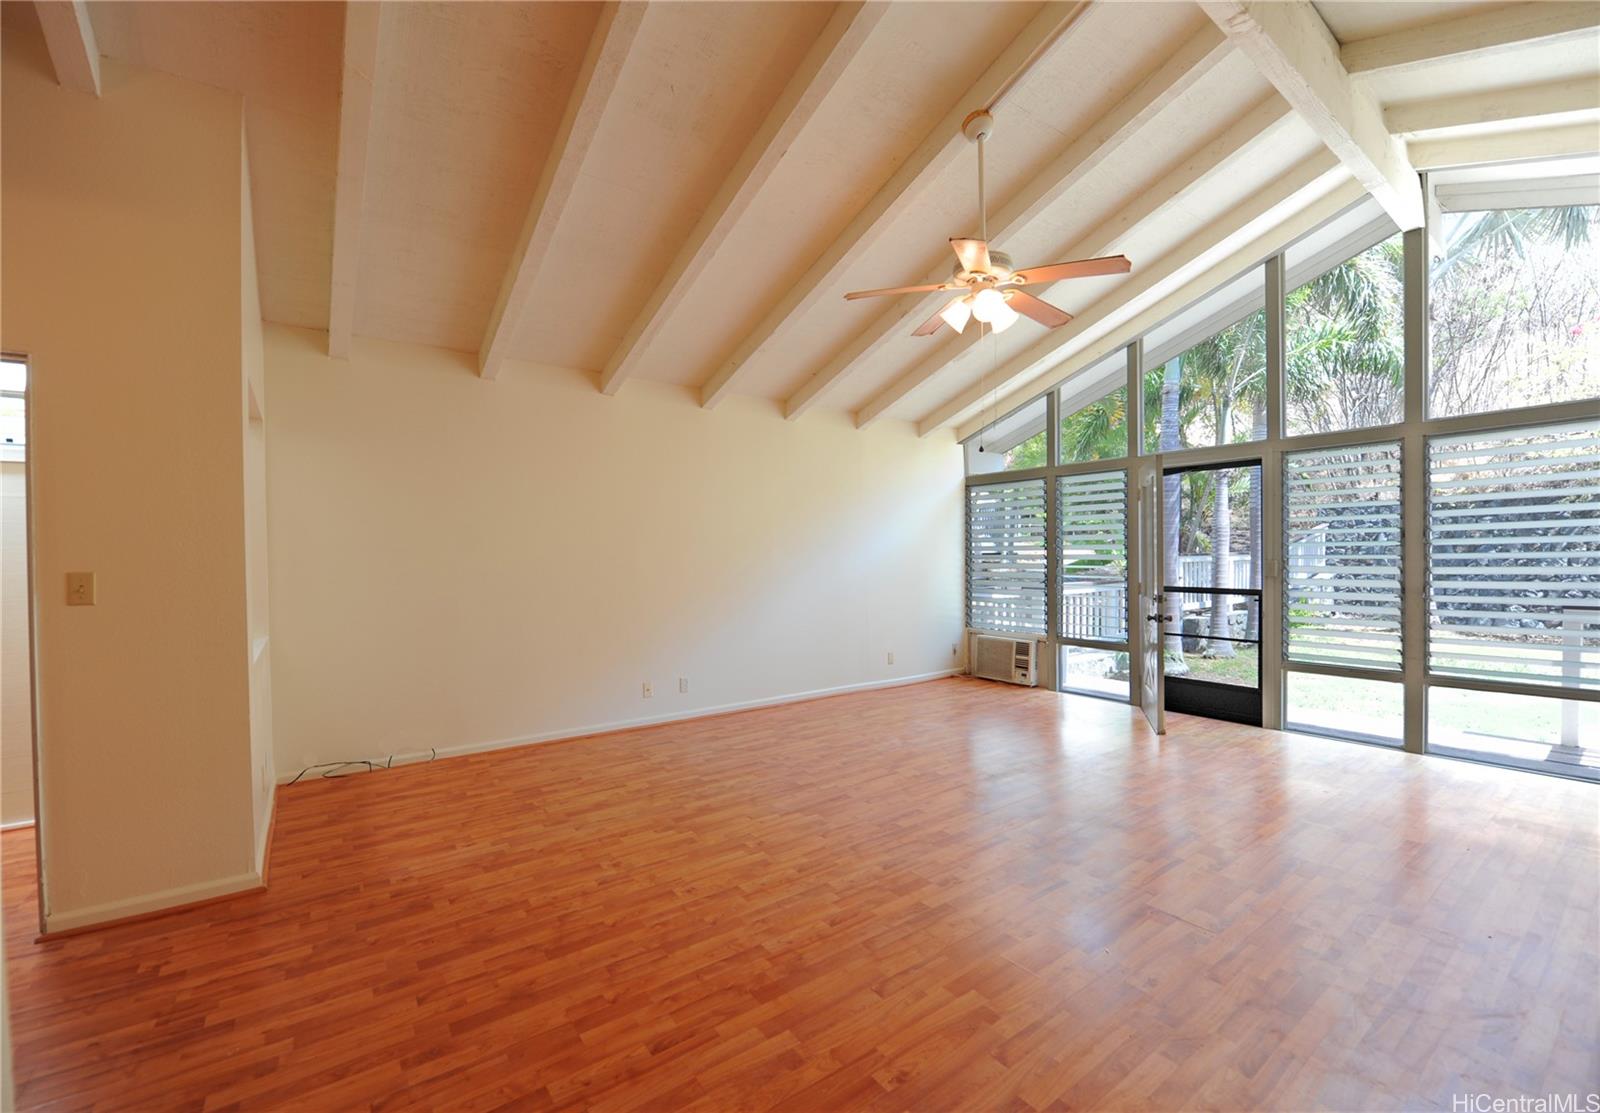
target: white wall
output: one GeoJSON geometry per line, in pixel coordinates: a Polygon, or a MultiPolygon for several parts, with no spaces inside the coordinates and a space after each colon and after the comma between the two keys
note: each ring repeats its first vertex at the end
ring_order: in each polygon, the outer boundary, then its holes
{"type": "Polygon", "coordinates": [[[348,363],[325,357],[325,334],[272,326],[266,338],[274,720],[280,779],[311,763],[568,734],[631,721],[950,670],[961,633],[961,458],[949,437],[921,438],[897,422],[858,432],[844,415],[820,413],[786,423],[773,404],[736,398],[708,413],[685,390],[637,381],[609,399],[579,372],[514,364],[494,383],[477,378],[469,355],[359,339],[348,363]]]}
{"type": "Polygon", "coordinates": [[[31,819],[34,813],[30,675],[27,592],[26,517],[25,464],[20,461],[0,461],[0,823],[11,824],[31,819]]]}
{"type": "Polygon", "coordinates": [[[275,784],[272,730],[270,638],[264,359],[263,337],[258,288],[248,160],[243,129],[240,133],[240,202],[241,382],[239,418],[243,432],[245,575],[247,626],[250,647],[249,670],[249,720],[255,860],[258,871],[264,871],[275,784]]]}
{"type": "Polygon", "coordinates": [[[41,808],[47,925],[59,930],[254,885],[245,549],[241,345],[241,99],[236,95],[106,59],[100,66],[105,96],[98,99],[57,85],[30,5],[7,4],[3,48],[3,347],[31,356],[31,460],[37,611],[41,808]],[[64,574],[91,570],[97,575],[97,606],[66,607],[64,574]]]}

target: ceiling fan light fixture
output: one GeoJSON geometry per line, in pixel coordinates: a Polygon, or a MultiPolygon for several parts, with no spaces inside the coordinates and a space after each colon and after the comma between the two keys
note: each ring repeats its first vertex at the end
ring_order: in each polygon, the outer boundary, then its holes
{"type": "Polygon", "coordinates": [[[1019,315],[1006,302],[1005,297],[995,288],[985,288],[972,296],[972,315],[981,322],[988,324],[993,332],[998,333],[1004,331],[1017,321],[1019,315]]]}
{"type": "Polygon", "coordinates": [[[949,302],[939,314],[946,324],[959,334],[963,332],[973,313],[972,306],[968,303],[972,300],[970,296],[958,297],[949,302]]]}
{"type": "Polygon", "coordinates": [[[1006,308],[1003,297],[998,290],[991,288],[985,288],[972,295],[972,311],[977,320],[986,323],[993,323],[999,311],[1006,308]]]}

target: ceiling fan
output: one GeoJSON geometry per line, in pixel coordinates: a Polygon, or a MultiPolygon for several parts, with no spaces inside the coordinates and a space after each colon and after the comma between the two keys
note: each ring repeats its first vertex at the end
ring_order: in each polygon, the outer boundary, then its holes
{"type": "Polygon", "coordinates": [[[955,237],[949,240],[957,260],[948,282],[850,292],[844,295],[847,300],[936,291],[960,292],[912,333],[918,336],[932,335],[944,324],[961,334],[972,318],[989,326],[993,333],[1003,332],[1024,315],[1051,329],[1068,323],[1073,316],[1021,289],[1025,286],[1050,283],[1067,279],[1126,273],[1131,270],[1131,261],[1120,255],[1015,269],[1008,254],[990,249],[987,241],[984,154],[984,145],[993,131],[993,116],[981,109],[968,116],[962,127],[964,136],[978,145],[980,238],[955,237]]]}

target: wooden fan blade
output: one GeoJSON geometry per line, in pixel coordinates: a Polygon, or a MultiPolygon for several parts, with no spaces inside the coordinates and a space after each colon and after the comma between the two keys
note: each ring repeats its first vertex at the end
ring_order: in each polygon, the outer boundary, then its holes
{"type": "Polygon", "coordinates": [[[1028,317],[1049,328],[1055,328],[1066,324],[1072,319],[1072,315],[1022,290],[1014,290],[1007,293],[1006,300],[1013,310],[1028,317]]]}
{"type": "Polygon", "coordinates": [[[964,270],[971,272],[986,272],[990,270],[991,263],[987,241],[967,238],[951,238],[950,243],[964,270]]]}
{"type": "Polygon", "coordinates": [[[945,307],[941,306],[932,316],[915,330],[911,335],[918,336],[926,336],[934,333],[945,324],[941,315],[945,307]]]}
{"type": "Polygon", "coordinates": [[[1112,256],[1066,262],[1022,269],[1015,272],[1014,278],[1022,285],[1053,282],[1068,279],[1126,273],[1131,270],[1131,263],[1124,255],[1112,256]]]}
{"type": "Polygon", "coordinates": [[[906,293],[927,292],[958,288],[947,284],[934,284],[928,285],[908,286],[849,292],[843,296],[848,300],[854,300],[871,297],[897,295],[906,293]]]}

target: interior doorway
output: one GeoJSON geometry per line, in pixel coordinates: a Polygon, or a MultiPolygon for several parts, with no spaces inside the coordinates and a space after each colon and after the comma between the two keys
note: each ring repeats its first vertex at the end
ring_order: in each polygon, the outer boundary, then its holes
{"type": "Polygon", "coordinates": [[[1263,550],[1263,477],[1260,459],[1163,469],[1160,487],[1161,529],[1148,533],[1148,547],[1162,552],[1160,594],[1150,627],[1159,631],[1164,710],[1259,726],[1263,723],[1261,672],[1263,550]]]}
{"type": "Polygon", "coordinates": [[[40,828],[35,699],[34,620],[32,598],[32,476],[28,452],[32,367],[24,355],[0,353],[0,825],[9,897],[25,878],[38,897],[39,927],[43,932],[43,872],[40,828]]]}
{"type": "Polygon", "coordinates": [[[27,408],[28,362],[19,356],[0,356],[0,828],[8,830],[32,825],[35,820],[28,556],[27,408]]]}

